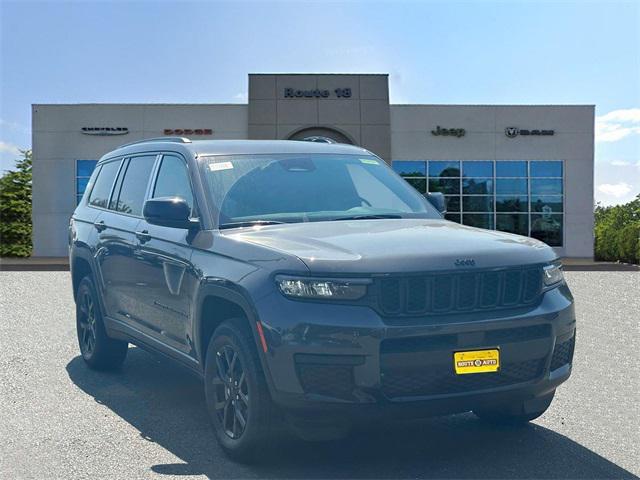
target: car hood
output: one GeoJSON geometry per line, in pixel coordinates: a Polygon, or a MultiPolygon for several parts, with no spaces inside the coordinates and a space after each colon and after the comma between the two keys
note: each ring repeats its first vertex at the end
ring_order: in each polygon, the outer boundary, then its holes
{"type": "Polygon", "coordinates": [[[246,228],[225,232],[224,236],[237,241],[254,244],[298,257],[315,273],[383,273],[449,270],[456,268],[491,268],[548,262],[558,257],[548,245],[531,238],[490,230],[474,228],[443,220],[417,219],[377,219],[368,220],[297,223],[246,228]],[[458,265],[464,260],[473,260],[473,267],[468,262],[458,265]]]}

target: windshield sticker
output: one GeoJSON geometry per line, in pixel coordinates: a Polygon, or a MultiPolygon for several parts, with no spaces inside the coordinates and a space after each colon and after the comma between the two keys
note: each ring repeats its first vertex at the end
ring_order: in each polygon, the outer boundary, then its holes
{"type": "Polygon", "coordinates": [[[378,165],[379,165],[379,162],[377,160],[373,159],[364,158],[360,158],[360,162],[365,164],[378,165]]]}
{"type": "Polygon", "coordinates": [[[233,169],[234,168],[232,163],[228,161],[224,162],[210,163],[209,166],[210,171],[220,171],[224,170],[233,169]]]}

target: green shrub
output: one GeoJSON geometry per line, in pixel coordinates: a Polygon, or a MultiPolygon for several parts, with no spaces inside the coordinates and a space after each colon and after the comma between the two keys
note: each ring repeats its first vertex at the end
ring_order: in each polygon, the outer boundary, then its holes
{"type": "Polygon", "coordinates": [[[15,170],[10,170],[0,177],[0,256],[27,257],[31,255],[32,249],[32,222],[31,218],[32,200],[32,154],[31,150],[20,151],[24,157],[16,161],[15,170]]]}
{"type": "Polygon", "coordinates": [[[627,204],[607,207],[597,206],[595,212],[595,260],[617,261],[640,264],[640,194],[635,199],[627,204]]]}

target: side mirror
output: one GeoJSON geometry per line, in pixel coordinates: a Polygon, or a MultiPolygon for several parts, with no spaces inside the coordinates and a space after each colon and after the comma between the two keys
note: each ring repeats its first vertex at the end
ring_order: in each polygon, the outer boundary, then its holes
{"type": "Polygon", "coordinates": [[[425,196],[427,199],[440,213],[445,214],[447,210],[446,209],[446,199],[441,192],[436,192],[432,193],[427,193],[425,196]]]}
{"type": "Polygon", "coordinates": [[[180,197],[161,197],[150,199],[145,202],[143,210],[143,215],[146,221],[151,224],[175,228],[187,229],[191,229],[198,226],[198,221],[190,219],[191,210],[186,200],[180,197]]]}

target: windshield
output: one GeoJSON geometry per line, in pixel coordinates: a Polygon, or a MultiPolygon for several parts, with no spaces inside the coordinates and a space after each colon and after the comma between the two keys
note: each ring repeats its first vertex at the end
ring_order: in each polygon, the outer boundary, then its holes
{"type": "Polygon", "coordinates": [[[373,218],[442,218],[438,211],[416,191],[377,157],[361,155],[305,154],[284,154],[280,155],[255,155],[205,156],[203,164],[208,187],[215,206],[219,211],[219,227],[226,228],[255,224],[288,223],[373,218]]]}

